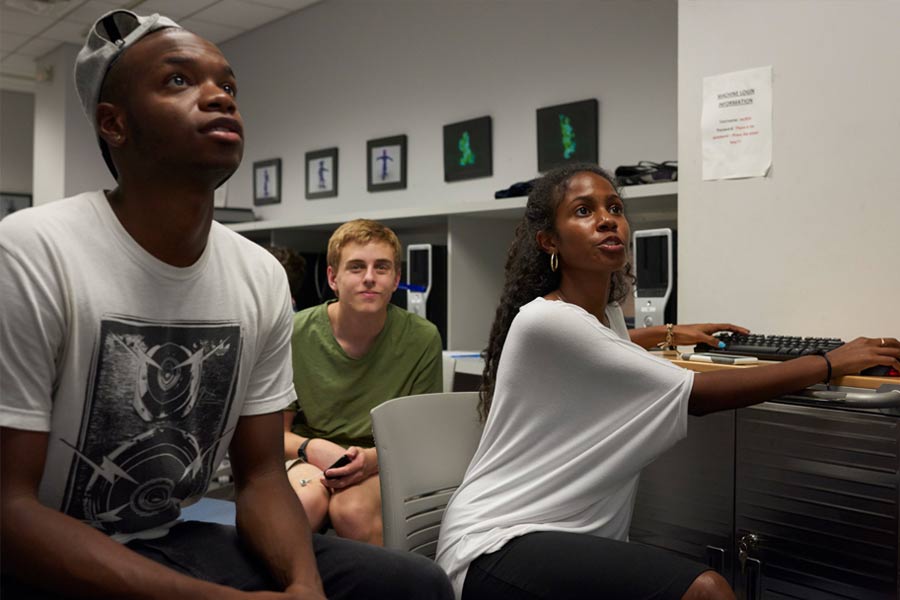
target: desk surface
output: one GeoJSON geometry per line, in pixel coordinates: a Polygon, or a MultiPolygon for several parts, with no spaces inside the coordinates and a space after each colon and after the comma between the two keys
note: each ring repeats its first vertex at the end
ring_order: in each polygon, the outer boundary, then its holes
{"type": "MultiPolygon", "coordinates": [[[[681,360],[673,357],[679,356],[679,352],[671,352],[669,356],[663,356],[680,367],[686,368],[696,372],[704,372],[734,369],[750,369],[765,365],[779,364],[775,361],[760,361],[754,364],[742,365],[732,365],[681,360]]],[[[851,375],[842,377],[836,377],[831,380],[831,385],[871,389],[876,389],[885,384],[900,385],[900,378],[892,377],[880,377],[851,375]]]]}
{"type": "MultiPolygon", "coordinates": [[[[759,366],[778,363],[774,361],[760,361],[756,363],[747,365],[731,365],[680,360],[680,352],[653,352],[653,354],[666,358],[678,366],[698,372],[704,372],[733,369],[751,369],[759,366]]],[[[877,389],[883,384],[900,385],[900,378],[890,377],[879,377],[852,375],[851,376],[832,378],[831,385],[871,389],[877,389]]],[[[456,359],[455,368],[457,373],[462,373],[481,376],[484,368],[484,362],[482,358],[471,353],[459,352],[446,352],[456,359]]]]}

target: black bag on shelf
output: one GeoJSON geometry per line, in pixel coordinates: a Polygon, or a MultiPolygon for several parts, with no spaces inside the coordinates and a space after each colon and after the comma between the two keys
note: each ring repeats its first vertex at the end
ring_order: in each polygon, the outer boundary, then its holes
{"type": "Polygon", "coordinates": [[[661,163],[657,163],[649,161],[639,161],[638,165],[626,165],[620,166],[615,169],[615,174],[618,185],[624,186],[663,182],[676,181],[678,172],[677,161],[665,161],[661,163]]]}
{"type": "Polygon", "coordinates": [[[495,199],[518,197],[528,195],[537,179],[533,179],[528,181],[514,183],[509,188],[502,190],[498,190],[494,195],[495,199]]]}

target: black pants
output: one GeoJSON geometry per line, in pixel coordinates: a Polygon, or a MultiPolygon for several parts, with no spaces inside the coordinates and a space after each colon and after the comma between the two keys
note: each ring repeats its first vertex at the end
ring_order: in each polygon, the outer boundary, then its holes
{"type": "Polygon", "coordinates": [[[710,568],[660,549],[633,543],[616,541],[583,534],[556,532],[536,532],[513,539],[498,551],[480,556],[470,564],[463,587],[462,600],[563,600],[605,599],[679,600],[697,576],[710,568]]]}
{"type": "MultiPolygon", "coordinates": [[[[426,558],[409,553],[387,550],[370,545],[334,537],[317,535],[313,535],[313,545],[326,596],[331,599],[377,600],[381,599],[452,600],[453,594],[449,581],[442,570],[426,558]]],[[[203,522],[183,522],[172,528],[166,536],[157,540],[130,542],[128,547],[140,554],[187,575],[245,591],[279,591],[283,588],[275,582],[257,559],[242,546],[233,527],[203,522]]],[[[3,599],[60,600],[66,596],[44,593],[4,577],[0,594],[3,599]]]]}

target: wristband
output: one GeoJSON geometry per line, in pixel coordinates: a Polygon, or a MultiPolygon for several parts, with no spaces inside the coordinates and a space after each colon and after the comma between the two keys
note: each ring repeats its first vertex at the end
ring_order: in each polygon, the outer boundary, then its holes
{"type": "Polygon", "coordinates": [[[306,449],[309,444],[314,438],[308,438],[303,441],[299,447],[297,452],[298,458],[304,462],[309,462],[307,454],[306,449]]]}
{"type": "Polygon", "coordinates": [[[827,386],[829,385],[832,378],[832,365],[825,351],[820,350],[818,354],[826,361],[827,369],[827,374],[825,379],[823,383],[827,386]]]}

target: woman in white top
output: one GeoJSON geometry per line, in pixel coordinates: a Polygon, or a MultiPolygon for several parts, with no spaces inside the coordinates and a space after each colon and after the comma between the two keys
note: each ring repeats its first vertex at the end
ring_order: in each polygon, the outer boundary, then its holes
{"type": "MultiPolygon", "coordinates": [[[[666,338],[666,327],[627,331],[618,302],[627,293],[629,228],[623,203],[610,176],[594,165],[575,165],[551,171],[535,184],[508,256],[505,284],[488,345],[480,408],[486,420],[483,436],[461,485],[450,502],[442,524],[437,559],[464,600],[490,599],[641,598],[666,599],[735,598],[725,579],[706,567],[656,548],[626,543],[640,469],[687,434],[687,414],[702,414],[749,405],[877,364],[900,366],[900,342],[893,338],[856,340],[828,353],[747,370],[693,374],[643,350],[666,338]]],[[[723,329],[747,332],[728,323],[674,327],[676,344],[718,343],[710,334],[723,329]]]]}

